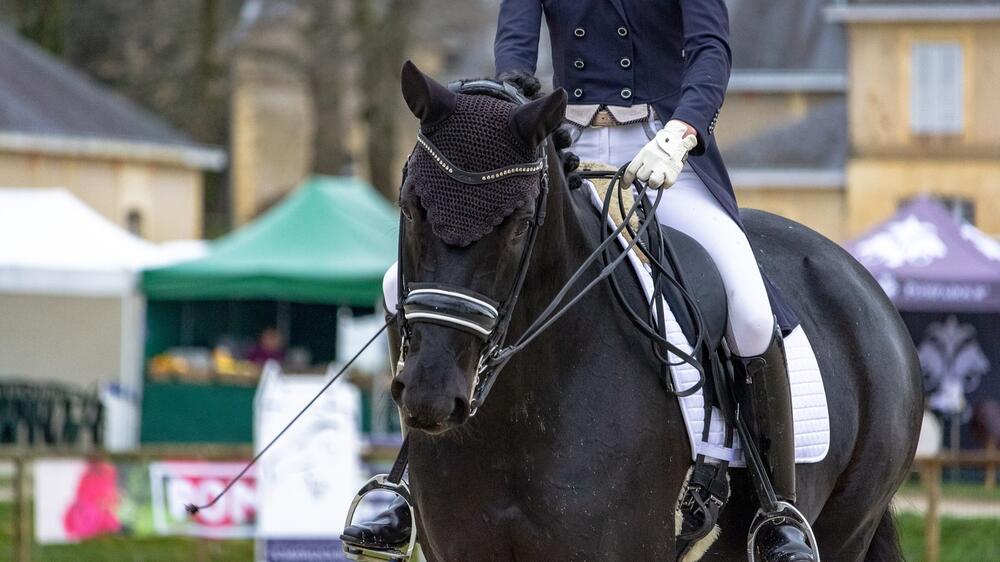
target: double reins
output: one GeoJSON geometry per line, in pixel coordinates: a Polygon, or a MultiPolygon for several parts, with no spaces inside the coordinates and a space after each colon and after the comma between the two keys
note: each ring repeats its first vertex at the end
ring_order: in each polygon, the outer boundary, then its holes
{"type": "MultiPolygon", "coordinates": [[[[411,320],[432,321],[480,335],[486,340],[471,390],[470,415],[475,415],[492,389],[500,373],[510,360],[549,328],[603,281],[609,279],[616,299],[631,321],[653,344],[654,352],[667,374],[665,381],[670,392],[682,398],[697,392],[705,383],[705,371],[695,356],[703,351],[706,343],[703,317],[696,302],[683,285],[678,260],[670,242],[660,231],[655,213],[661,202],[664,189],[657,189],[655,199],[649,200],[649,186],[633,180],[636,197],[632,205],[626,209],[620,187],[628,163],[613,172],[580,171],[584,178],[604,178],[610,181],[599,215],[602,241],[578,267],[550,302],[513,344],[504,346],[516,304],[524,284],[541,227],[544,222],[549,192],[548,158],[545,143],[541,144],[539,160],[485,172],[468,172],[454,165],[422,133],[418,133],[418,143],[451,178],[474,185],[494,182],[512,176],[539,175],[540,186],[526,246],[520,257],[516,277],[506,300],[498,304],[470,290],[432,284],[407,284],[402,272],[404,228],[400,225],[397,273],[397,286],[400,292],[397,309],[365,344],[268,443],[243,468],[211,501],[203,505],[188,504],[185,509],[193,515],[216,504],[232,487],[350,367],[392,323],[397,322],[401,337],[400,365],[404,364],[410,329],[407,308],[411,320]],[[695,341],[689,354],[667,340],[662,299],[654,289],[649,320],[644,320],[627,301],[613,274],[635,249],[644,254],[655,274],[655,288],[661,287],[660,279],[665,279],[677,289],[690,313],[694,324],[695,341]],[[681,363],[690,364],[699,374],[699,381],[683,391],[675,389],[669,379],[669,367],[681,363]],[[604,263],[599,273],[569,300],[563,302],[592,265],[603,259],[604,263]],[[615,192],[622,221],[607,234],[612,201],[615,192]],[[627,231],[630,240],[618,255],[611,259],[611,246],[627,231]],[[658,346],[679,358],[680,363],[672,363],[658,346]],[[648,232],[650,246],[641,241],[648,232]],[[637,218],[638,228],[631,227],[632,218],[637,218]],[[453,312],[458,305],[464,314],[453,312]]],[[[527,101],[513,85],[485,80],[449,84],[450,88],[461,93],[491,95],[519,105],[527,101]]],[[[396,484],[402,479],[408,456],[408,439],[404,440],[389,479],[396,484]]]]}
{"type": "MultiPolygon", "coordinates": [[[[679,391],[669,386],[671,392],[681,397],[695,393],[704,385],[705,374],[700,362],[692,355],[700,352],[705,347],[704,322],[696,302],[679,280],[673,277],[678,271],[676,255],[669,241],[659,230],[655,212],[662,200],[663,189],[657,189],[655,198],[650,202],[648,196],[649,187],[637,181],[632,182],[636,192],[635,202],[627,210],[621,195],[620,185],[628,163],[613,172],[581,172],[587,178],[609,178],[610,182],[600,213],[603,240],[580,265],[546,307],[535,319],[515,343],[496,352],[485,364],[488,374],[485,378],[485,386],[480,394],[480,404],[488,394],[503,367],[603,281],[610,278],[614,280],[613,274],[636,247],[647,257],[652,267],[677,288],[691,312],[695,328],[696,340],[690,355],[668,340],[662,328],[664,312],[662,307],[650,307],[652,319],[649,323],[642,320],[624,297],[616,283],[612,283],[619,304],[629,312],[630,319],[650,339],[666,348],[668,352],[678,357],[681,363],[689,363],[699,374],[699,381],[687,389],[679,391]],[[583,277],[588,269],[602,257],[606,262],[599,273],[567,302],[563,303],[569,293],[583,277]],[[621,223],[605,235],[614,193],[619,193],[619,206],[622,216],[621,223]],[[609,260],[610,249],[624,231],[629,233],[630,240],[616,257],[609,260]],[[647,231],[656,232],[655,239],[660,252],[656,255],[640,241],[647,231]],[[638,228],[632,228],[631,221],[633,217],[638,217],[638,228]],[[663,259],[676,265],[671,269],[663,259]],[[646,209],[642,209],[642,202],[647,203],[646,209]]],[[[659,360],[668,366],[676,365],[657,350],[656,354],[659,360]]],[[[660,300],[655,292],[652,299],[660,300]]]]}

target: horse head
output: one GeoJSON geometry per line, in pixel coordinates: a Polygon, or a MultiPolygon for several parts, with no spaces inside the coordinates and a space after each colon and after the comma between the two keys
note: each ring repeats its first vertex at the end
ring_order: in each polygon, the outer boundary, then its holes
{"type": "Polygon", "coordinates": [[[436,434],[462,424],[471,415],[470,403],[481,361],[502,334],[526,266],[534,234],[544,214],[546,163],[542,143],[560,125],[567,102],[562,90],[523,105],[485,93],[456,92],[432,80],[407,61],[402,70],[402,91],[408,107],[420,121],[419,140],[407,163],[399,200],[401,212],[400,262],[404,360],[392,382],[392,394],[408,427],[436,434]]]}

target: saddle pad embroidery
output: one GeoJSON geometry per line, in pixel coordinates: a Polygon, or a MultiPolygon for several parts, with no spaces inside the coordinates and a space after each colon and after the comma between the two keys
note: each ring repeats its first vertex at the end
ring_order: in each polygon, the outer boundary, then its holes
{"type": "MultiPolygon", "coordinates": [[[[802,464],[819,462],[826,457],[830,444],[830,424],[825,390],[813,349],[803,329],[799,325],[785,340],[791,383],[796,463],[802,464]]],[[[704,426],[704,393],[700,391],[679,400],[692,452],[692,461],[699,454],[731,462],[731,466],[744,467],[745,463],[739,438],[735,436],[732,448],[723,446],[725,434],[721,413],[713,408],[708,442],[701,440],[704,426]]],[[[692,349],[668,305],[664,300],[665,321],[668,341],[688,354],[692,349]]],[[[652,298],[653,283],[650,271],[632,251],[627,257],[648,301],[652,298]]],[[[697,371],[685,363],[671,368],[676,389],[689,388],[699,380],[697,371]]],[[[587,183],[593,205],[600,209],[603,205],[603,199],[592,182],[587,183]]],[[[619,235],[619,241],[624,249],[628,244],[623,236],[619,235]]],[[[672,363],[680,363],[679,358],[670,353],[669,357],[672,363]]],[[[609,226],[615,227],[613,219],[608,218],[609,226]]]]}

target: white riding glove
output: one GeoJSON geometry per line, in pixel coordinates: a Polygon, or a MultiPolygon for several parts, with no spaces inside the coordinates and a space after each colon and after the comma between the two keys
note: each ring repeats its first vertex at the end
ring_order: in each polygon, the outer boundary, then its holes
{"type": "Polygon", "coordinates": [[[688,132],[688,126],[681,121],[671,120],[638,153],[626,169],[623,179],[628,185],[636,178],[653,188],[670,187],[676,182],[687,158],[688,153],[698,144],[697,136],[688,132]]]}

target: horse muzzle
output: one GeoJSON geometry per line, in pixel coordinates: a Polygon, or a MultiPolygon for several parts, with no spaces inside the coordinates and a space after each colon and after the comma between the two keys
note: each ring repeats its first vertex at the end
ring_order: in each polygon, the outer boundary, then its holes
{"type": "Polygon", "coordinates": [[[473,360],[472,351],[466,352],[455,350],[467,350],[476,343],[466,334],[435,325],[426,325],[419,327],[411,349],[398,365],[390,387],[392,398],[400,409],[400,420],[406,427],[434,434],[441,433],[465,422],[471,414],[469,384],[473,360]]]}

